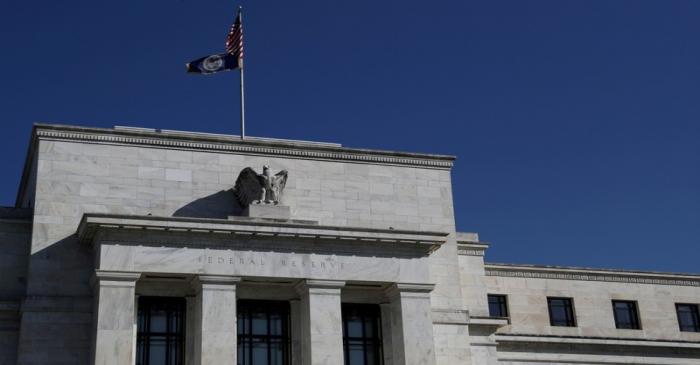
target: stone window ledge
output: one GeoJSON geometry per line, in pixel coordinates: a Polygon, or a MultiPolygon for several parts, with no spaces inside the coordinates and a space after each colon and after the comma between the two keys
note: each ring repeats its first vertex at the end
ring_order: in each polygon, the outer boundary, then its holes
{"type": "Polygon", "coordinates": [[[498,333],[495,338],[500,343],[507,342],[536,343],[580,344],[587,345],[633,346],[666,347],[676,347],[700,349],[700,342],[675,340],[647,339],[616,338],[610,337],[558,336],[530,334],[504,334],[498,333]]]}

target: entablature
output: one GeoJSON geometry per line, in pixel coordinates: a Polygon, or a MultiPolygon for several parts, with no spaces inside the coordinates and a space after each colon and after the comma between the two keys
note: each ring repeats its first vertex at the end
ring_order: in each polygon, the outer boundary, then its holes
{"type": "Polygon", "coordinates": [[[206,245],[207,240],[218,247],[225,246],[228,240],[233,244],[259,243],[265,240],[265,247],[272,248],[284,247],[293,244],[299,251],[304,251],[304,246],[299,243],[314,244],[312,249],[324,249],[319,244],[330,244],[333,249],[343,253],[354,252],[407,254],[426,256],[441,246],[447,239],[449,232],[418,231],[318,225],[315,221],[281,220],[259,218],[233,217],[226,219],[214,219],[103,214],[84,214],[77,230],[77,235],[82,242],[94,243],[109,236],[108,240],[112,241],[126,238],[135,244],[146,243],[164,244],[163,238],[176,245],[182,240],[193,243],[192,237],[197,237],[197,245],[206,245]]]}

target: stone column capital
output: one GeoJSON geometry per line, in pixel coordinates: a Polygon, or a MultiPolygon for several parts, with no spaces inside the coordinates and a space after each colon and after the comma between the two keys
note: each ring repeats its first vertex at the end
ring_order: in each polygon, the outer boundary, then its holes
{"type": "Polygon", "coordinates": [[[389,298],[393,298],[399,296],[424,297],[429,297],[435,285],[433,284],[402,283],[394,283],[385,289],[385,295],[389,298]]]}
{"type": "Polygon", "coordinates": [[[114,287],[135,287],[135,283],[141,276],[141,272],[127,272],[115,271],[95,270],[94,276],[91,278],[90,283],[93,288],[98,285],[106,285],[114,287]]]}
{"type": "Polygon", "coordinates": [[[235,290],[237,284],[241,282],[241,277],[218,275],[196,275],[191,281],[192,286],[197,290],[207,289],[230,290],[235,290]]]}
{"type": "Polygon", "coordinates": [[[305,279],[298,282],[295,286],[296,291],[301,295],[309,293],[318,294],[339,294],[341,288],[345,287],[345,281],[333,280],[323,280],[309,279],[305,279]]]}

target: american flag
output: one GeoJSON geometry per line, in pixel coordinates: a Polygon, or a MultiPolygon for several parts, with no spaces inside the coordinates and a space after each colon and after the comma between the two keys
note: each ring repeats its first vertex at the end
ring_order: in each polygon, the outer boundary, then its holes
{"type": "Polygon", "coordinates": [[[243,56],[243,36],[242,21],[241,12],[239,8],[238,14],[227,36],[225,46],[226,44],[226,53],[235,56],[238,60],[240,65],[242,64],[243,56]]]}

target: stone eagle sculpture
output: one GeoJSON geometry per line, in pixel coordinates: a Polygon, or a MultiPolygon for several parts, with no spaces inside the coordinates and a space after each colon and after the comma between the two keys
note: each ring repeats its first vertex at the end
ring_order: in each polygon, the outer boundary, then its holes
{"type": "Polygon", "coordinates": [[[235,183],[234,192],[241,206],[245,208],[252,204],[279,204],[286,184],[288,174],[286,170],[282,170],[273,176],[268,166],[264,164],[262,174],[258,174],[250,167],[243,169],[240,173],[235,183]]]}

